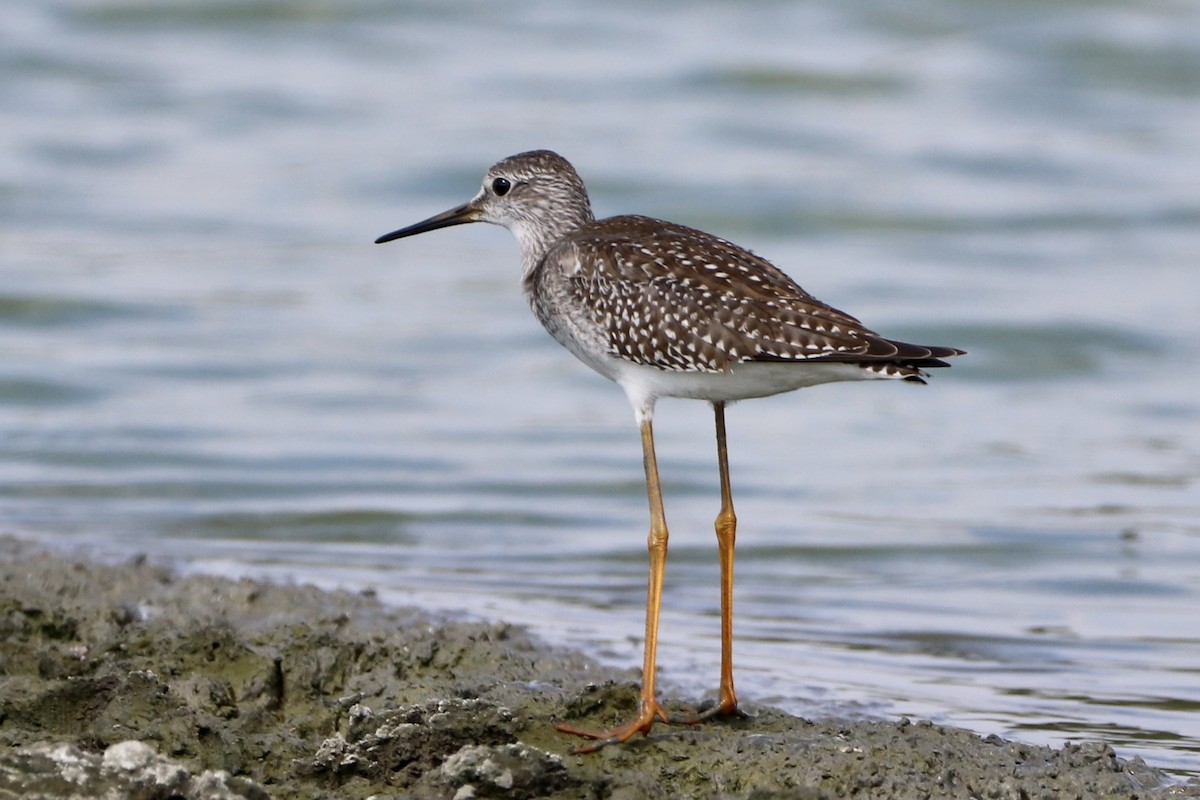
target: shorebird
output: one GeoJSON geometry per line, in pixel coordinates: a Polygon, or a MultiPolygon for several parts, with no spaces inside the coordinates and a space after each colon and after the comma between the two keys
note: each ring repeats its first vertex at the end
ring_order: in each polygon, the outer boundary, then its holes
{"type": "Polygon", "coordinates": [[[630,721],[603,732],[558,725],[560,731],[592,740],[574,752],[589,752],[649,732],[655,722],[693,723],[716,716],[742,716],[734,689],[732,657],[733,566],[736,525],[728,468],[725,421],[725,404],[835,381],[894,379],[923,384],[927,368],[950,366],[942,359],[966,352],[953,347],[916,345],[885,339],[848,314],[817,300],[771,263],[735,244],[699,230],[646,216],[626,215],[595,220],[585,185],[569,161],[552,151],[536,150],[505,158],[488,169],[479,192],[467,203],[377,238],[382,243],[458,224],[484,222],[505,226],[516,236],[521,250],[523,288],[538,320],[559,343],[591,368],[620,385],[631,404],[640,430],[650,515],[649,560],[642,680],[638,712],[630,721]],[[660,705],[655,692],[656,646],[668,533],[656,461],[652,423],[656,401],[663,396],[707,400],[714,408],[721,503],[715,522],[721,580],[721,666],[718,700],[703,712],[683,718],[671,717],[660,705]]]}

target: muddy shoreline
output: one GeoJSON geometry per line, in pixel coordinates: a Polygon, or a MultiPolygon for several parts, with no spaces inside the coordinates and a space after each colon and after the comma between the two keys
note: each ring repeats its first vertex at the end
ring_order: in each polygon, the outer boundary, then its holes
{"type": "MultiPolygon", "coordinates": [[[[445,621],[416,610],[384,607],[371,597],[299,586],[176,574],[141,559],[115,565],[67,558],[14,538],[0,538],[0,798],[162,798],[592,798],[1115,798],[1200,797],[1200,784],[1181,785],[1139,761],[1119,759],[1106,744],[1087,743],[1056,749],[1015,743],[915,721],[803,720],[766,707],[748,706],[752,719],[656,729],[651,737],[582,757],[569,753],[575,742],[553,730],[556,721],[603,728],[628,715],[637,699],[635,675],[599,666],[580,654],[550,647],[505,623],[445,621]]],[[[692,699],[667,696],[668,708],[694,707],[692,699]]]]}

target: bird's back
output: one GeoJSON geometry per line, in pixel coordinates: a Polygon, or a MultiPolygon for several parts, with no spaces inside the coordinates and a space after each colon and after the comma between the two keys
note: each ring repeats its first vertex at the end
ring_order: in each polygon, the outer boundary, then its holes
{"type": "Polygon", "coordinates": [[[728,372],[740,363],[855,363],[881,374],[862,377],[920,377],[920,368],[946,366],[940,359],[962,352],[953,348],[916,346],[884,339],[848,314],[819,301],[773,264],[738,245],[689,227],[642,216],[618,216],[590,222],[559,240],[525,280],[536,313],[561,342],[564,323],[577,338],[582,333],[589,341],[583,347],[602,350],[607,356],[671,372],[728,372]]]}

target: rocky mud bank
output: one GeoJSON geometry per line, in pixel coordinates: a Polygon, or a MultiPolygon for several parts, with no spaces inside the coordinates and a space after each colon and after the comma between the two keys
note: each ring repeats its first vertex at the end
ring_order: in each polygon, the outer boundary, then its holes
{"type": "MultiPolygon", "coordinates": [[[[629,715],[637,699],[636,675],[599,666],[580,654],[549,647],[509,624],[438,620],[417,610],[385,607],[369,596],[299,586],[176,574],[141,559],[116,565],[64,557],[15,538],[0,538],[0,798],[206,798],[619,798],[980,798],[1019,799],[1200,797],[1200,784],[1181,785],[1137,760],[1125,761],[1104,744],[1086,743],[1057,749],[1016,743],[915,721],[803,720],[771,708],[748,706],[754,718],[683,727],[658,726],[651,736],[589,755],[571,755],[575,741],[553,730],[556,720],[603,728],[629,715]]],[[[668,708],[691,707],[690,698],[667,697],[668,708]]]]}

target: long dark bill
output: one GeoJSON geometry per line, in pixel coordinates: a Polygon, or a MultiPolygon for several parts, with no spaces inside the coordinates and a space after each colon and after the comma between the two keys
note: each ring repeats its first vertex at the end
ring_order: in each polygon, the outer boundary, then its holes
{"type": "Polygon", "coordinates": [[[379,237],[374,241],[377,245],[406,237],[438,229],[477,221],[476,210],[468,203],[436,215],[407,227],[399,229],[379,237]]]}

